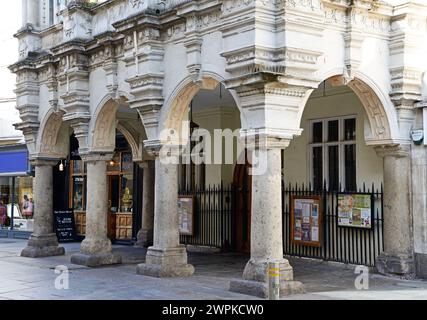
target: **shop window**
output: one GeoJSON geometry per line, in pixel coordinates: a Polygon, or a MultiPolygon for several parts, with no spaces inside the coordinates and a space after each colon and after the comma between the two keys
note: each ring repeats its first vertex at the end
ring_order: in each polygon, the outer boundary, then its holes
{"type": "Polygon", "coordinates": [[[10,229],[29,232],[33,231],[34,219],[33,217],[34,213],[33,177],[0,177],[0,227],[10,229]]]}
{"type": "MultiPolygon", "coordinates": [[[[134,164],[131,151],[116,151],[112,160],[107,162],[108,190],[108,200],[109,212],[108,219],[109,237],[112,239],[129,240],[132,236],[132,220],[134,201],[133,202],[134,190],[134,164]]],[[[70,197],[70,201],[74,210],[76,218],[76,226],[78,235],[85,236],[86,218],[86,203],[87,181],[86,167],[81,160],[71,160],[71,170],[72,174],[70,180],[72,197],[70,197]]],[[[117,145],[122,145],[118,142],[117,145]]]]}
{"type": "Polygon", "coordinates": [[[343,117],[341,118],[315,120],[310,122],[310,143],[309,147],[310,159],[310,172],[311,182],[315,190],[321,190],[325,183],[330,190],[338,190],[340,186],[348,191],[354,191],[356,188],[356,117],[343,117]]]}

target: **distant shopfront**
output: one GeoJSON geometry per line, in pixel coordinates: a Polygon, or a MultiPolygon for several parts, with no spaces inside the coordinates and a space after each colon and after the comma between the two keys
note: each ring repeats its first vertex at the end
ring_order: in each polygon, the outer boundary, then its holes
{"type": "Polygon", "coordinates": [[[27,238],[33,230],[34,216],[33,176],[28,159],[28,153],[26,147],[21,146],[8,147],[0,148],[0,237],[5,238],[27,238]]]}

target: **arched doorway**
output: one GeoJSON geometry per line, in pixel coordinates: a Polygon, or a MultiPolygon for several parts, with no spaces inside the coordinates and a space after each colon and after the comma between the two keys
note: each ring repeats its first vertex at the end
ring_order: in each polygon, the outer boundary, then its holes
{"type": "Polygon", "coordinates": [[[383,213],[385,196],[382,188],[385,178],[383,167],[384,159],[378,155],[376,145],[386,144],[396,138],[395,132],[396,124],[388,114],[390,110],[367,84],[357,79],[347,82],[341,77],[333,77],[321,83],[307,101],[301,116],[302,135],[292,140],[289,146],[284,152],[283,168],[285,185],[283,204],[284,220],[284,254],[374,266],[376,259],[384,250],[384,222],[387,218],[383,213]],[[316,201],[316,196],[321,205],[320,216],[314,210],[312,216],[308,209],[303,213],[297,206],[306,201],[316,201]]]}
{"type": "MultiPolygon", "coordinates": [[[[193,197],[195,206],[193,219],[194,225],[194,231],[190,234],[181,229],[180,240],[182,244],[195,246],[212,247],[228,250],[235,249],[235,230],[234,226],[235,212],[235,199],[233,191],[234,185],[237,160],[241,150],[238,140],[242,120],[236,101],[230,91],[220,82],[210,79],[204,79],[202,86],[198,87],[192,83],[184,87],[169,107],[170,114],[167,118],[166,125],[179,132],[189,130],[183,134],[189,134],[184,143],[186,147],[181,156],[181,162],[178,169],[179,198],[193,197]],[[194,157],[200,154],[202,158],[202,163],[194,163],[194,157]]],[[[243,251],[249,250],[248,243],[243,251]]],[[[251,218],[246,214],[246,220],[251,218]]],[[[250,236],[247,232],[247,242],[250,236]]],[[[241,180],[245,175],[241,174],[241,180]]],[[[243,180],[239,183],[243,186],[243,180]]]]}
{"type": "MultiPolygon", "coordinates": [[[[137,111],[129,108],[125,101],[121,100],[117,101],[107,99],[99,105],[95,120],[91,123],[92,133],[90,147],[91,152],[95,154],[105,154],[109,155],[106,165],[107,185],[105,198],[107,202],[107,213],[106,211],[108,238],[114,243],[133,244],[136,240],[137,234],[141,226],[142,214],[142,169],[138,164],[142,159],[142,142],[145,137],[145,132],[137,111]]],[[[69,143],[74,149],[70,150],[69,179],[69,206],[75,211],[77,234],[83,239],[86,234],[87,182],[87,167],[79,154],[78,140],[74,139],[75,143],[69,143]]]]}

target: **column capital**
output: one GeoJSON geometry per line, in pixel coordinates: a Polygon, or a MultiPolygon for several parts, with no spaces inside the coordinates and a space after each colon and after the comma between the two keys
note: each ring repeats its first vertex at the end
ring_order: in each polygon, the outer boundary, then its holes
{"type": "Polygon", "coordinates": [[[262,149],[266,150],[273,149],[286,149],[296,134],[287,130],[273,130],[267,129],[259,130],[247,129],[243,129],[240,133],[240,139],[245,143],[247,150],[262,149]]]}
{"type": "Polygon", "coordinates": [[[153,160],[143,160],[145,161],[141,161],[137,162],[138,166],[142,169],[154,169],[155,167],[155,161],[153,160]]]}
{"type": "Polygon", "coordinates": [[[113,158],[114,155],[111,153],[91,153],[87,154],[81,155],[82,160],[87,163],[93,162],[97,162],[104,161],[104,162],[109,161],[113,158]]]}
{"type": "Polygon", "coordinates": [[[388,157],[402,158],[411,156],[410,155],[410,145],[381,145],[383,146],[379,146],[375,147],[375,150],[378,156],[383,158],[388,157]]]}
{"type": "Polygon", "coordinates": [[[32,158],[34,159],[30,159],[30,161],[31,165],[36,167],[43,166],[50,166],[52,167],[57,165],[60,160],[61,159],[47,158],[32,158]]]}
{"type": "Polygon", "coordinates": [[[166,156],[164,155],[173,156],[179,156],[181,152],[182,146],[182,145],[177,142],[172,141],[150,140],[146,140],[148,141],[144,141],[144,147],[148,154],[149,155],[155,157],[166,156]]]}

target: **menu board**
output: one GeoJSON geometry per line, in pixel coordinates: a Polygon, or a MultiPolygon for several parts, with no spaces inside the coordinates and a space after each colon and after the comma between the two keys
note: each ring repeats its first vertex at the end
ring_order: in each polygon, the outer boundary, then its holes
{"type": "Polygon", "coordinates": [[[72,242],[76,241],[76,227],[73,210],[63,210],[61,211],[54,211],[54,226],[57,237],[59,243],[72,242]]]}
{"type": "Polygon", "coordinates": [[[302,196],[291,196],[291,239],[294,244],[318,247],[322,247],[322,223],[321,200],[321,196],[312,196],[308,197],[302,196]]]}
{"type": "Polygon", "coordinates": [[[371,229],[373,223],[372,219],[373,205],[373,198],[371,194],[343,194],[338,194],[338,206],[337,210],[338,226],[343,227],[351,227],[356,228],[371,229]]]}
{"type": "Polygon", "coordinates": [[[181,235],[194,235],[194,218],[195,200],[195,196],[180,196],[178,199],[178,206],[179,226],[179,230],[181,235]]]}

